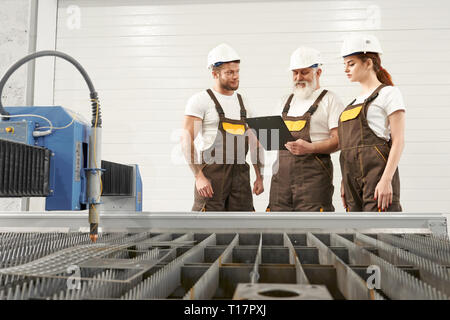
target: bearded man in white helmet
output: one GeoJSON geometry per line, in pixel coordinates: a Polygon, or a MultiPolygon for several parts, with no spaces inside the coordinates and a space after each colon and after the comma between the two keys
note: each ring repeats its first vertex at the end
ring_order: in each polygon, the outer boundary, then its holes
{"type": "Polygon", "coordinates": [[[208,55],[208,66],[214,82],[213,86],[192,96],[186,106],[184,120],[184,134],[182,138],[182,145],[185,156],[193,172],[195,178],[194,199],[193,211],[254,211],[249,166],[246,162],[246,156],[249,149],[251,153],[256,176],[252,192],[259,196],[264,190],[263,186],[262,163],[263,153],[256,138],[248,128],[245,120],[252,115],[243,97],[237,91],[239,84],[240,58],[236,51],[227,44],[221,44],[210,51],[208,55]],[[199,136],[199,142],[200,156],[198,156],[195,140],[199,136]]]}
{"type": "Polygon", "coordinates": [[[339,115],[345,107],[337,96],[333,93],[320,87],[320,77],[322,73],[320,52],[314,49],[306,47],[300,47],[291,54],[290,68],[293,79],[293,89],[291,94],[283,99],[277,110],[277,114],[281,114],[283,119],[292,135],[296,140],[285,144],[286,150],[280,150],[276,161],[273,166],[273,176],[272,176],[268,211],[334,211],[332,197],[334,189],[333,182],[333,165],[329,154],[338,150],[338,135],[337,131],[339,115]]]}

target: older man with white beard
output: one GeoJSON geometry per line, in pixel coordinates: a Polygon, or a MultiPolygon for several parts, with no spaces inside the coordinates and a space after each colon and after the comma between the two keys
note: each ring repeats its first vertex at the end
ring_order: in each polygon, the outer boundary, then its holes
{"type": "Polygon", "coordinates": [[[292,54],[290,63],[293,79],[293,90],[291,94],[284,98],[277,111],[282,117],[295,140],[286,144],[286,150],[280,150],[276,161],[273,166],[269,204],[266,211],[334,211],[332,197],[334,189],[333,182],[333,165],[329,154],[338,150],[338,135],[337,131],[339,114],[346,108],[333,92],[320,88],[320,77],[322,73],[320,52],[312,48],[300,47],[292,54]]]}

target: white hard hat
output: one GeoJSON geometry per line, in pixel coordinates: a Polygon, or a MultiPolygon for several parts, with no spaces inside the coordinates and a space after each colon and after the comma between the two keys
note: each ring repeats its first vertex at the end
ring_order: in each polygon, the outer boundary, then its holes
{"type": "Polygon", "coordinates": [[[372,35],[362,34],[358,34],[356,35],[352,35],[344,39],[344,41],[341,50],[341,56],[344,57],[354,54],[359,53],[365,53],[369,52],[383,54],[380,43],[376,37],[372,35]]]}
{"type": "Polygon", "coordinates": [[[303,69],[301,68],[317,67],[322,64],[321,56],[319,51],[315,49],[306,47],[299,47],[292,53],[290,61],[290,70],[303,69]]]}
{"type": "Polygon", "coordinates": [[[240,60],[240,58],[236,51],[228,45],[224,43],[222,43],[216,47],[211,50],[208,55],[207,62],[207,68],[212,68],[212,66],[217,66],[221,64],[222,63],[240,60]]]}

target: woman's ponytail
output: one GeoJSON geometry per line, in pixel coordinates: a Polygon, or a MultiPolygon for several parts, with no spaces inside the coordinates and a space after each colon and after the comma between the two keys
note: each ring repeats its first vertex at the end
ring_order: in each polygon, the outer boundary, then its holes
{"type": "Polygon", "coordinates": [[[394,85],[392,81],[392,77],[391,76],[387,70],[380,66],[380,67],[376,73],[378,79],[381,83],[392,86],[394,85]]]}
{"type": "Polygon", "coordinates": [[[369,59],[371,59],[373,63],[373,68],[379,81],[382,83],[387,85],[394,86],[391,75],[390,75],[388,71],[381,66],[381,61],[380,57],[378,53],[361,53],[356,56],[364,62],[368,60],[369,59]]]}

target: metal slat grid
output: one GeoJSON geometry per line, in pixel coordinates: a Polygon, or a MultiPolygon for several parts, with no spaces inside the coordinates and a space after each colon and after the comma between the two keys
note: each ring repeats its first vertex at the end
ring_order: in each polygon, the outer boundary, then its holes
{"type": "Polygon", "coordinates": [[[28,145],[21,143],[0,139],[0,197],[20,197],[47,196],[49,193],[50,152],[50,150],[41,147],[28,145]]]}
{"type": "Polygon", "coordinates": [[[133,178],[133,166],[116,163],[108,161],[102,160],[101,163],[101,168],[106,170],[101,176],[103,188],[102,196],[132,196],[133,188],[132,184],[133,178]]]}
{"type": "Polygon", "coordinates": [[[325,233],[189,233],[116,233],[102,234],[97,244],[90,244],[88,235],[83,233],[0,233],[0,299],[332,299],[364,299],[371,300],[394,299],[450,299],[450,280],[448,258],[450,247],[448,239],[416,234],[385,234],[367,235],[356,232],[351,234],[325,233]],[[369,266],[376,266],[380,273],[379,287],[368,286],[369,266]],[[80,273],[76,276],[70,272],[76,269],[80,273]]]}

